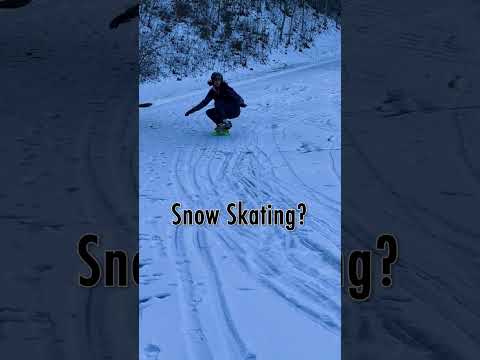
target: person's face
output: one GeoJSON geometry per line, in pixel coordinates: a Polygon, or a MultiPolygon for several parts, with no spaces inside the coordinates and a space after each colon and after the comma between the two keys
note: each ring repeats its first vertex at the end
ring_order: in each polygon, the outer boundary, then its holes
{"type": "Polygon", "coordinates": [[[221,79],[217,78],[213,80],[213,84],[215,88],[219,88],[221,84],[221,79]]]}

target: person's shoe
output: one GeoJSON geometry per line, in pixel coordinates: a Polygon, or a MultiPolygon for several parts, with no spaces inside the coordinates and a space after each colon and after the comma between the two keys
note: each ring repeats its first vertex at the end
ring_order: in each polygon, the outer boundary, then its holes
{"type": "Polygon", "coordinates": [[[227,125],[223,123],[219,123],[215,129],[214,134],[214,135],[221,136],[229,135],[229,128],[225,126],[227,125]]]}
{"type": "Polygon", "coordinates": [[[220,122],[222,123],[217,123],[217,125],[215,129],[217,131],[221,131],[228,130],[231,127],[231,123],[230,122],[230,127],[228,125],[226,122],[220,122]]]}

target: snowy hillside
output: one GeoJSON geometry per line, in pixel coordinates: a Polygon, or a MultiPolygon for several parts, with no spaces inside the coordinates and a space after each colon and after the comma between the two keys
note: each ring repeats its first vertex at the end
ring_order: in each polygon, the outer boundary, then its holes
{"type": "Polygon", "coordinates": [[[248,105],[239,118],[234,119],[230,137],[211,136],[213,125],[203,111],[185,118],[183,113],[206,95],[208,74],[201,78],[148,84],[140,87],[141,102],[153,102],[152,107],[140,109],[140,347],[141,359],[196,360],[311,360],[340,358],[340,34],[334,30],[316,39],[317,47],[302,55],[279,55],[277,65],[226,73],[225,78],[242,96],[248,105]],[[292,208],[302,201],[309,207],[304,224],[291,233],[280,226],[228,226],[224,215],[219,226],[173,226],[172,203],[180,202],[183,208],[224,208],[229,202],[242,200],[248,208],[259,208],[268,202],[277,208],[292,208]]]}
{"type": "Polygon", "coordinates": [[[201,75],[205,70],[219,69],[223,70],[239,68],[250,68],[253,63],[268,63],[273,52],[282,49],[301,51],[310,48],[316,37],[328,27],[337,27],[335,21],[323,14],[338,11],[334,6],[339,1],[311,0],[282,0],[278,1],[256,0],[252,1],[236,0],[227,1],[217,0],[202,1],[194,0],[145,0],[140,7],[140,42],[139,55],[141,72],[139,78],[143,81],[163,79],[171,76],[182,78],[201,75]]]}

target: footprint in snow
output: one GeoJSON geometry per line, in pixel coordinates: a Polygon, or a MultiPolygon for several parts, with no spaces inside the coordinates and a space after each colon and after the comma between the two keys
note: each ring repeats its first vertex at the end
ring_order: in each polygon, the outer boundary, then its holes
{"type": "Polygon", "coordinates": [[[144,348],[145,354],[147,359],[157,360],[160,352],[161,352],[161,348],[158,346],[154,344],[149,344],[144,348]]]}
{"type": "Polygon", "coordinates": [[[308,153],[313,151],[310,144],[306,143],[302,143],[299,149],[298,147],[297,150],[298,151],[302,153],[308,153]]]}

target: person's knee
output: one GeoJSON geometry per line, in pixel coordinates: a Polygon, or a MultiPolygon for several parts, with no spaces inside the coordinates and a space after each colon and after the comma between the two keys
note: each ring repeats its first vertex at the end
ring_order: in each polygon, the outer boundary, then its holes
{"type": "Polygon", "coordinates": [[[206,112],[207,116],[211,119],[214,119],[215,117],[215,110],[213,109],[208,109],[206,112]]]}

